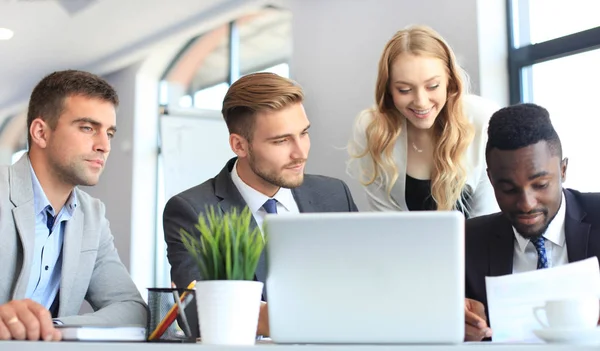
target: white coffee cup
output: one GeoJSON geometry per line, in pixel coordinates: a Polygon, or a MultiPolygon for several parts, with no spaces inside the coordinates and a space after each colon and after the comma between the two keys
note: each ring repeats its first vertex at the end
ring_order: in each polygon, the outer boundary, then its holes
{"type": "Polygon", "coordinates": [[[536,307],[533,309],[534,315],[538,322],[545,328],[589,329],[596,328],[600,317],[600,302],[598,297],[588,297],[590,298],[568,299],[547,301],[544,306],[536,307]],[[541,311],[545,312],[547,323],[540,317],[541,311]]]}

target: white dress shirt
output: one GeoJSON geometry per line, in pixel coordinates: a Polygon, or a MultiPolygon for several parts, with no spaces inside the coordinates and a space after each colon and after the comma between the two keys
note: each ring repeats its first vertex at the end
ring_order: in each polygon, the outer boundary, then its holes
{"type": "MultiPolygon", "coordinates": [[[[267,213],[263,207],[262,207],[266,201],[270,199],[269,197],[261,193],[242,181],[237,172],[237,160],[231,172],[231,177],[234,184],[242,196],[249,208],[258,226],[262,230],[262,225],[264,218],[267,213]]],[[[276,194],[272,198],[277,200],[277,214],[284,214],[289,213],[292,214],[299,214],[299,209],[291,191],[289,188],[280,188],[276,194]]]]}
{"type": "MultiPolygon", "coordinates": [[[[552,221],[543,235],[545,239],[545,246],[548,263],[548,268],[564,265],[568,263],[567,247],[564,228],[566,212],[566,204],[564,194],[563,194],[560,207],[555,217],[552,221]]],[[[516,239],[514,243],[513,273],[518,273],[536,270],[537,266],[538,254],[533,244],[527,239],[521,236],[513,226],[513,231],[516,239]]]]}

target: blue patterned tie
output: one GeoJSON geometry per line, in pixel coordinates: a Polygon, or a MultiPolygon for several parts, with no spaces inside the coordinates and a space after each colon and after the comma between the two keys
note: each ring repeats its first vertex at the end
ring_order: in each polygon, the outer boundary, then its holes
{"type": "Polygon", "coordinates": [[[537,269],[541,269],[548,268],[548,263],[546,253],[545,245],[545,241],[544,237],[540,236],[530,240],[536,249],[538,256],[537,269]]]}
{"type": "Polygon", "coordinates": [[[277,200],[273,199],[269,199],[264,203],[263,207],[267,213],[273,214],[277,214],[277,200]]]}

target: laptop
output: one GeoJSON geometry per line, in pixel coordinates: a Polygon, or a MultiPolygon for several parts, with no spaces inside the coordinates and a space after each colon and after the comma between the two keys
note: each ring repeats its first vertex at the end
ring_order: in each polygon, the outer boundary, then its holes
{"type": "Polygon", "coordinates": [[[265,220],[265,232],[268,239],[266,249],[268,271],[266,283],[269,309],[270,338],[276,343],[285,343],[444,344],[462,343],[464,339],[464,299],[465,295],[464,242],[464,216],[458,211],[426,211],[418,212],[313,213],[278,215],[266,215],[265,220]]]}

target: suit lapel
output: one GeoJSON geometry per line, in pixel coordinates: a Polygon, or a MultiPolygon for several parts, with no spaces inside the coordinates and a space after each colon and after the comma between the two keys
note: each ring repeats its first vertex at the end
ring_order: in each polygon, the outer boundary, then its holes
{"type": "Polygon", "coordinates": [[[35,217],[33,204],[29,205],[25,204],[13,209],[13,215],[16,227],[21,243],[22,243],[23,253],[20,273],[13,294],[13,299],[21,299],[25,298],[31,268],[32,256],[34,250],[35,232],[35,217]]]}
{"type": "Polygon", "coordinates": [[[292,193],[298,207],[300,213],[304,213],[317,212],[317,210],[313,204],[311,199],[315,197],[310,196],[310,190],[305,188],[301,186],[302,187],[292,189],[292,193]]]}
{"type": "MultiPolygon", "coordinates": [[[[232,158],[226,165],[217,176],[215,179],[215,195],[220,198],[219,207],[223,213],[231,211],[236,208],[240,211],[247,205],[231,178],[231,173],[232,169],[235,164],[236,158],[232,158]]],[[[265,250],[263,250],[259,259],[255,275],[257,280],[264,283],[266,281],[267,269],[265,250]]],[[[257,224],[253,216],[251,219],[251,229],[257,228],[257,224]]],[[[263,297],[266,301],[266,290],[263,288],[263,297]]]]}
{"type": "Polygon", "coordinates": [[[569,263],[582,260],[588,257],[588,253],[587,251],[590,228],[591,228],[590,224],[583,222],[584,219],[587,214],[579,205],[574,195],[568,190],[564,191],[566,203],[565,230],[565,236],[569,263]]]}
{"type": "Polygon", "coordinates": [[[20,273],[15,286],[12,297],[14,299],[24,299],[26,292],[30,273],[35,237],[35,218],[34,201],[30,163],[27,153],[10,168],[9,174],[10,190],[10,198],[15,207],[12,211],[17,233],[22,246],[23,253],[12,253],[18,256],[21,255],[22,261],[17,263],[20,273]]]}
{"type": "Polygon", "coordinates": [[[401,147],[394,149],[394,157],[398,166],[398,177],[396,181],[393,185],[393,188],[390,195],[394,202],[404,211],[408,211],[408,207],[406,203],[406,198],[405,194],[406,190],[406,175],[407,171],[406,167],[407,163],[408,146],[407,133],[407,122],[406,118],[402,118],[402,127],[401,132],[398,137],[397,144],[401,147]]]}
{"type": "Polygon", "coordinates": [[[494,231],[489,247],[488,247],[490,260],[489,265],[490,276],[499,276],[511,274],[513,269],[514,241],[514,233],[510,224],[504,217],[505,216],[499,214],[495,222],[491,227],[494,231]]]}
{"type": "Polygon", "coordinates": [[[62,265],[61,280],[59,294],[60,303],[59,308],[59,316],[61,314],[63,307],[68,305],[68,300],[72,289],[73,283],[76,278],[79,265],[79,259],[81,250],[82,240],[84,233],[83,214],[78,207],[73,217],[65,223],[65,227],[62,252],[62,265]]]}
{"type": "MultiPolygon", "coordinates": [[[[236,158],[232,158],[226,165],[217,176],[215,179],[215,195],[220,199],[219,203],[219,207],[223,213],[231,211],[236,207],[238,211],[242,211],[247,205],[245,201],[233,182],[230,173],[235,163],[236,158]]],[[[250,223],[254,229],[257,225],[253,217],[250,223]]]]}

